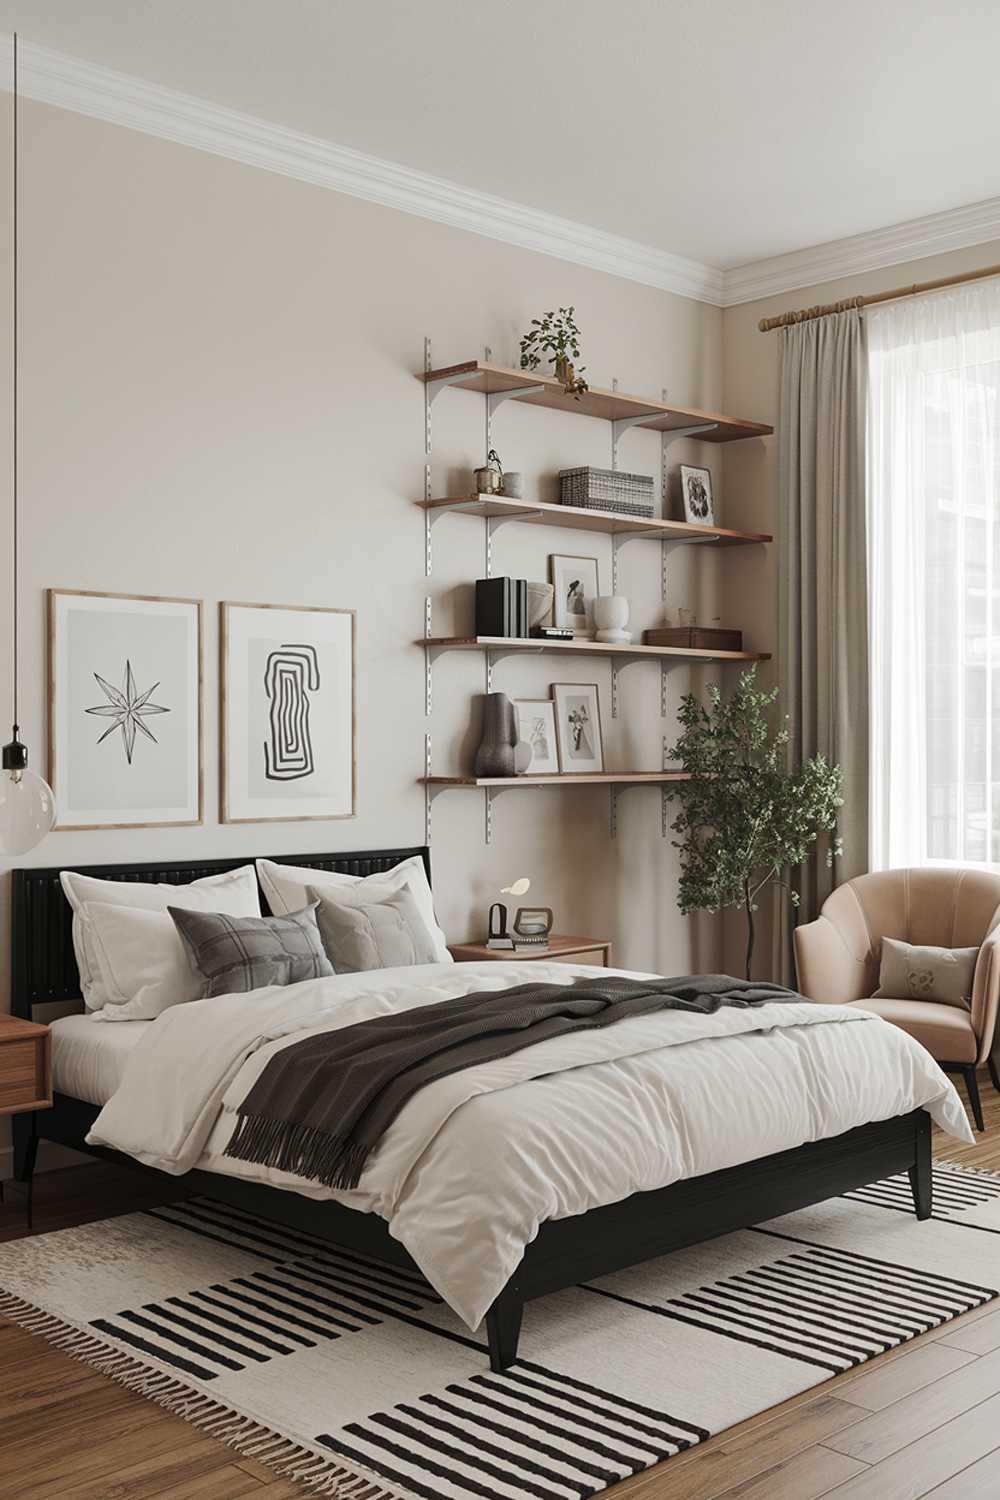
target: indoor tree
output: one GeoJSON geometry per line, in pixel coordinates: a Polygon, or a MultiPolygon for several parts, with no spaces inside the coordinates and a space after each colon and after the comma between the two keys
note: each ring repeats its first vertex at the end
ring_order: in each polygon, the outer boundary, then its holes
{"type": "Polygon", "coordinates": [[[681,866],[678,903],[683,913],[732,907],[744,910],[747,926],[745,973],[750,978],[755,936],[754,917],[762,891],[770,882],[787,886],[793,906],[800,900],[786,873],[801,865],[821,835],[828,835],[827,863],[842,851],[834,830],[841,801],[842,771],[819,754],[796,767],[788,764],[789,730],[787,716],[776,730],[768,722],[779,691],[758,689],[754,667],[741,675],[737,689],[725,701],[717,687],[709,687],[707,706],[692,694],[682,696],[678,717],[681,733],[668,758],[678,762],[689,779],[669,784],[669,793],[682,807],[673,825],[681,866]]]}

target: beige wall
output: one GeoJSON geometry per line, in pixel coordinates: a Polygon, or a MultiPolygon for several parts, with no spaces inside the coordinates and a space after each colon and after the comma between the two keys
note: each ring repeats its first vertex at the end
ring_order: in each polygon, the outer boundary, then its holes
{"type": "MultiPolygon", "coordinates": [[[[793,308],[803,308],[952,275],[1000,262],[1000,241],[811,286],[724,310],[723,317],[724,408],[776,424],[778,404],[779,333],[759,333],[758,321],[793,308]]],[[[777,534],[777,437],[764,444],[730,446],[725,450],[724,464],[728,525],[777,534]]],[[[743,556],[727,573],[726,615],[742,625],[760,649],[775,651],[777,630],[778,546],[743,556]]],[[[725,958],[729,965],[740,962],[744,942],[742,919],[731,913],[726,916],[725,958]]],[[[764,937],[760,954],[761,974],[770,955],[766,908],[761,926],[764,937]]],[[[776,662],[761,670],[773,679],[776,662]]]]}
{"type": "MultiPolygon", "coordinates": [[[[23,602],[22,726],[37,766],[45,764],[43,590],[48,586],[199,597],[205,600],[206,816],[204,828],[53,834],[23,863],[58,864],[356,848],[423,842],[423,671],[423,522],[412,501],[423,488],[422,339],[431,334],[436,364],[459,361],[491,345],[497,358],[514,361],[518,334],[531,317],[556,304],[576,304],[592,381],[712,407],[722,399],[721,313],[716,309],[31,102],[22,114],[22,408],[23,602]],[[355,607],[359,613],[359,812],[355,821],[231,827],[217,824],[217,601],[222,599],[355,607]]],[[[609,841],[606,790],[514,792],[497,800],[495,844],[484,847],[482,794],[449,792],[434,803],[433,864],[440,921],[454,940],[479,934],[498,887],[527,872],[534,900],[552,905],[561,930],[611,936],[620,962],[675,972],[715,962],[710,935],[699,949],[677,908],[675,851],[660,837],[659,794],[639,788],[622,797],[618,841],[609,841]]],[[[552,679],[601,682],[608,765],[657,769],[662,751],[656,669],[636,664],[621,675],[623,716],[612,722],[606,664],[503,661],[495,685],[513,694],[546,695],[552,679]]],[[[608,424],[508,404],[497,414],[496,443],[507,466],[525,471],[527,491],[552,499],[559,466],[610,461],[608,424]]],[[[471,580],[483,572],[483,523],[458,516],[434,527],[434,624],[441,633],[471,629],[471,580]]],[[[437,663],[432,727],[435,770],[460,769],[471,757],[470,706],[484,679],[478,658],[453,656],[437,663]]],[[[469,393],[445,393],[434,408],[435,491],[462,493],[483,453],[483,401],[469,393]]],[[[603,587],[610,588],[610,539],[509,525],[496,535],[496,572],[544,578],[551,551],[600,554],[603,587]]],[[[622,552],[622,577],[639,631],[659,617],[659,548],[635,543],[622,552]]],[[[713,560],[675,557],[670,566],[674,602],[711,602],[713,560]]],[[[659,474],[659,438],[635,431],[622,442],[622,465],[659,474]]],[[[9,881],[2,880],[0,971],[6,984],[9,881]]],[[[670,680],[673,699],[689,677],[685,668],[670,680]]],[[[10,650],[5,617],[0,661],[10,650]]]]}

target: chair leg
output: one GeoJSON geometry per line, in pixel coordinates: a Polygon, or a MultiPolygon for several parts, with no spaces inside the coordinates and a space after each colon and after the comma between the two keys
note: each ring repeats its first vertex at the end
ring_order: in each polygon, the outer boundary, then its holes
{"type": "Polygon", "coordinates": [[[962,1068],[976,1130],[981,1133],[985,1130],[976,1069],[974,1064],[962,1068]]]}
{"type": "Polygon", "coordinates": [[[988,1060],[988,1065],[991,1079],[994,1089],[1000,1093],[1000,1075],[995,1058],[991,1054],[988,1060]]]}

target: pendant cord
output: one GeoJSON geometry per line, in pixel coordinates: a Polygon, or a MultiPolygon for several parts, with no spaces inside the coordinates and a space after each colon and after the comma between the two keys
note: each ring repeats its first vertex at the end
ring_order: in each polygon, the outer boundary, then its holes
{"type": "Polygon", "coordinates": [[[12,593],[13,615],[13,719],[16,739],[18,720],[19,596],[19,562],[18,419],[18,252],[19,248],[18,229],[18,37],[13,33],[13,157],[12,170],[13,204],[12,224],[13,238],[13,320],[12,337],[13,367],[12,390],[13,414],[12,457],[13,507],[13,586],[12,593]]]}

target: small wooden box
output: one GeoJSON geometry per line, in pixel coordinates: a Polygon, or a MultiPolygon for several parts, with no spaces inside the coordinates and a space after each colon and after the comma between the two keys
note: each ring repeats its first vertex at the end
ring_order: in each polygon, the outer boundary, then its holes
{"type": "Polygon", "coordinates": [[[696,626],[660,627],[644,630],[643,641],[645,645],[720,651],[743,651],[742,630],[696,626]]]}

